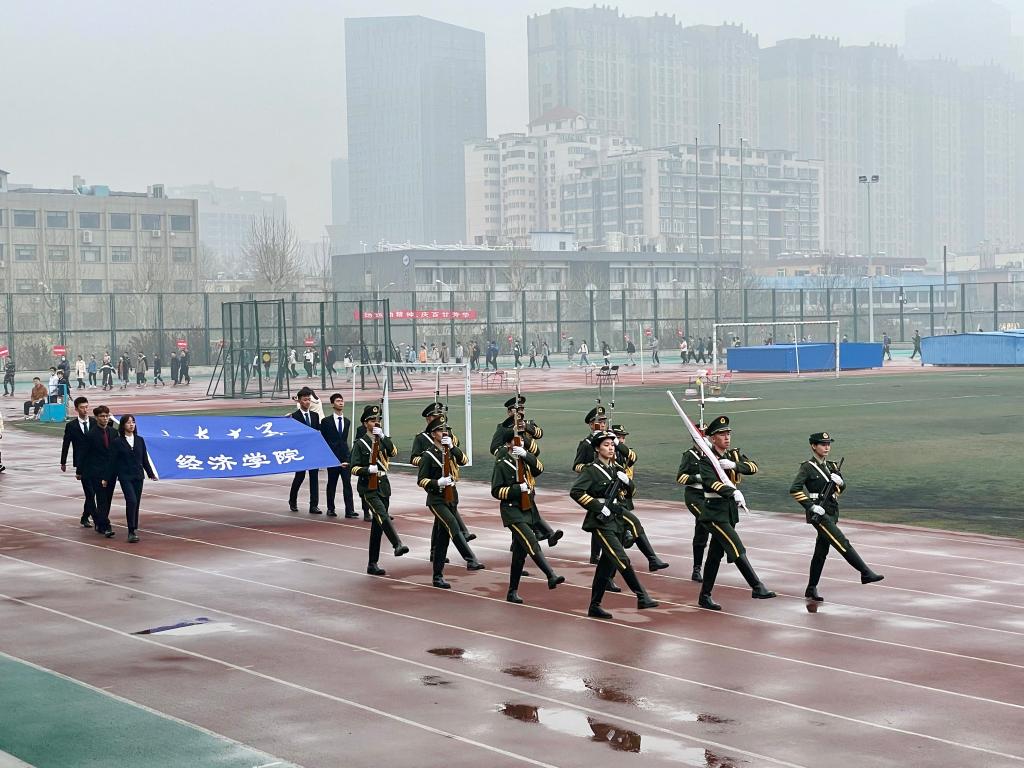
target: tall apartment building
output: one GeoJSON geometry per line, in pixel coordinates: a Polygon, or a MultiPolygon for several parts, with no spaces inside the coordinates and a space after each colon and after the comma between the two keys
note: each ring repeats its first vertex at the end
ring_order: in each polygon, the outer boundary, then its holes
{"type": "Polygon", "coordinates": [[[531,231],[558,231],[561,227],[561,183],[579,175],[579,165],[591,159],[638,148],[631,141],[592,129],[588,119],[574,110],[557,108],[531,122],[528,132],[504,134],[493,140],[466,142],[466,242],[474,244],[525,243],[531,231]]]}
{"type": "Polygon", "coordinates": [[[587,115],[596,130],[633,137],[644,147],[672,145],[694,140],[709,141],[717,139],[717,122],[723,123],[723,141],[738,146],[738,138],[756,139],[758,120],[758,39],[735,26],[684,28],[673,16],[623,17],[615,8],[595,7],[587,9],[564,8],[528,18],[530,116],[531,121],[557,107],[567,107],[587,115]]]}
{"type": "Polygon", "coordinates": [[[575,233],[581,245],[619,247],[625,241],[648,249],[718,256],[723,259],[765,260],[787,252],[815,252],[821,249],[822,172],[819,163],[797,159],[794,152],[743,147],[742,171],[739,148],[724,148],[719,162],[718,147],[689,144],[593,159],[582,164],[580,178],[562,183],[562,228],[575,233]]]}
{"type": "Polygon", "coordinates": [[[219,187],[211,183],[168,187],[168,197],[193,199],[199,202],[199,228],[202,234],[201,243],[211,251],[210,257],[223,266],[238,266],[245,262],[245,249],[253,222],[259,217],[267,215],[279,220],[287,218],[287,206],[285,197],[272,193],[219,187]]]}
{"type": "Polygon", "coordinates": [[[484,36],[479,32],[417,16],[345,19],[346,85],[351,218],[354,239],[372,243],[381,240],[427,242],[455,242],[465,233],[464,141],[486,136],[484,36]]]}
{"type": "Polygon", "coordinates": [[[937,59],[952,60],[964,66],[982,66],[995,65],[1020,78],[1024,78],[1024,48],[1020,37],[1012,35],[1011,14],[1007,7],[992,0],[932,0],[907,9],[905,20],[905,55],[912,60],[928,60],[937,59]]]}
{"type": "Polygon", "coordinates": [[[100,185],[87,186],[78,176],[70,189],[47,189],[7,184],[7,173],[0,171],[0,292],[53,293],[158,292],[187,292],[199,289],[197,262],[199,207],[196,199],[168,199],[162,185],[154,185],[145,193],[119,192],[100,185]]]}

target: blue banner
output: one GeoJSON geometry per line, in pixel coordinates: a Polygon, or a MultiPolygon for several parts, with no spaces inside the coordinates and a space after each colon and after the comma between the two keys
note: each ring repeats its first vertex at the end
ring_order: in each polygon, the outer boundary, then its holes
{"type": "Polygon", "coordinates": [[[145,439],[150,459],[158,476],[163,479],[203,479],[268,475],[339,465],[338,460],[317,430],[288,417],[210,416],[172,416],[140,415],[136,417],[138,433],[145,439]]]}

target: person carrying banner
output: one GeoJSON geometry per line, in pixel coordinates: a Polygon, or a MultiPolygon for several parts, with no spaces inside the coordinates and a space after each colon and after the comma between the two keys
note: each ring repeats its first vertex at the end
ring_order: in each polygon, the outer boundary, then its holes
{"type": "Polygon", "coordinates": [[[372,521],[370,533],[367,574],[382,576],[387,573],[378,564],[382,534],[386,535],[394,550],[394,555],[399,558],[410,550],[402,544],[388,511],[391,492],[390,483],[387,475],[390,459],[397,455],[397,449],[390,437],[386,436],[381,426],[382,406],[375,404],[365,406],[360,420],[366,432],[355,440],[351,455],[352,472],[357,478],[357,491],[371,512],[372,521]]]}
{"type": "Polygon", "coordinates": [[[757,576],[745,553],[745,548],[735,529],[739,519],[739,507],[746,508],[744,496],[738,488],[741,475],[754,475],[758,469],[756,463],[731,446],[731,429],[728,417],[720,416],[710,422],[705,433],[712,444],[708,455],[702,452],[698,467],[704,492],[704,504],[700,521],[708,530],[711,538],[698,605],[709,610],[721,610],[721,606],[714,601],[711,596],[723,554],[730,563],[735,562],[740,572],[752,589],[752,598],[765,599],[776,597],[775,593],[767,589],[757,576]],[[730,480],[731,486],[719,479],[719,470],[730,480]]]}
{"type": "Polygon", "coordinates": [[[815,528],[817,535],[805,597],[816,602],[824,601],[816,590],[830,547],[834,547],[852,567],[860,572],[862,585],[882,580],[884,576],[874,573],[849,542],[838,526],[839,509],[838,497],[846,488],[846,481],[841,472],[841,464],[827,460],[834,438],[827,432],[820,432],[809,435],[812,458],[802,463],[790,488],[790,494],[804,508],[807,522],[815,528]]]}
{"type": "Polygon", "coordinates": [[[610,619],[613,615],[601,608],[601,601],[617,569],[625,582],[636,595],[638,609],[654,608],[660,604],[649,597],[632,567],[625,547],[632,536],[631,529],[623,514],[625,510],[624,502],[634,494],[635,487],[625,468],[616,462],[615,434],[608,432],[596,432],[590,439],[597,458],[582,469],[570,492],[571,498],[587,511],[582,528],[600,540],[601,554],[594,574],[588,617],[610,619]]]}
{"type": "MultiPolygon", "coordinates": [[[[322,510],[318,507],[319,495],[318,470],[314,469],[295,471],[289,494],[289,511],[298,513],[297,500],[299,491],[308,473],[309,479],[309,514],[322,514],[322,510]]],[[[297,392],[298,407],[290,417],[311,428],[319,431],[320,425],[320,417],[311,407],[313,392],[310,388],[304,387],[297,392]]]]}
{"type": "Polygon", "coordinates": [[[335,393],[330,396],[332,411],[330,416],[320,420],[319,430],[340,464],[327,468],[328,477],[326,489],[327,501],[327,516],[336,517],[336,494],[339,478],[342,484],[345,515],[346,518],[358,518],[354,508],[351,480],[349,436],[352,421],[344,415],[345,397],[340,393],[335,393]]]}
{"type": "Polygon", "coordinates": [[[677,483],[684,486],[684,502],[687,509],[694,517],[694,533],[692,541],[692,548],[694,561],[691,577],[692,581],[701,582],[703,578],[701,569],[704,553],[709,537],[708,529],[698,521],[702,513],[704,495],[699,466],[701,456],[700,452],[696,446],[692,446],[683,453],[677,472],[677,483]]]}
{"type": "Polygon", "coordinates": [[[432,586],[445,589],[451,588],[443,576],[449,543],[454,543],[459,553],[466,561],[468,570],[480,570],[485,567],[476,557],[459,527],[457,482],[459,477],[458,467],[467,464],[466,455],[455,443],[448,429],[446,416],[441,412],[425,428],[432,441],[431,445],[419,455],[418,484],[426,491],[428,508],[435,518],[431,538],[431,560],[433,568],[432,586]]]}
{"type": "Polygon", "coordinates": [[[96,494],[91,484],[82,474],[82,469],[85,463],[86,440],[90,431],[96,427],[96,419],[88,415],[89,407],[88,399],[82,395],[74,399],[76,418],[65,425],[61,451],[60,464],[61,472],[66,472],[66,462],[69,448],[72,448],[72,462],[76,478],[81,482],[85,498],[83,510],[80,520],[80,526],[87,528],[92,526],[90,519],[94,518],[96,510],[96,494]]]}
{"type": "Polygon", "coordinates": [[[117,473],[116,458],[116,443],[120,439],[117,432],[110,424],[110,412],[107,406],[101,405],[93,409],[96,427],[90,429],[85,440],[84,462],[79,468],[82,478],[89,482],[91,490],[95,498],[94,529],[109,538],[115,535],[108,521],[117,473]]]}
{"type": "Polygon", "coordinates": [[[534,499],[535,478],[543,472],[543,465],[537,457],[521,445],[515,445],[522,440],[512,428],[506,428],[501,435],[502,447],[496,454],[492,472],[491,495],[500,502],[499,508],[503,525],[511,531],[513,543],[509,585],[506,598],[508,602],[522,603],[518,590],[526,557],[531,557],[545,575],[549,589],[554,589],[566,580],[554,572],[541,551],[536,535],[537,515],[534,499]]]}

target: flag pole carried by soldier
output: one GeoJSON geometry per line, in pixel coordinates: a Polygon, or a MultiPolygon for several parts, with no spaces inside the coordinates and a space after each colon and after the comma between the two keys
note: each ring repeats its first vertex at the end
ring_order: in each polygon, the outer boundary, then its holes
{"type": "Polygon", "coordinates": [[[563,576],[556,575],[542,553],[536,535],[538,517],[534,500],[535,478],[543,472],[543,466],[539,459],[522,445],[522,435],[517,432],[520,426],[517,420],[515,428],[505,428],[501,436],[502,445],[495,455],[495,462],[492,472],[491,495],[501,503],[499,507],[503,525],[512,533],[512,557],[509,585],[506,599],[513,603],[522,603],[518,590],[526,557],[530,556],[546,576],[549,589],[554,589],[565,580],[563,576]]]}
{"type": "Polygon", "coordinates": [[[810,434],[809,441],[813,458],[802,462],[790,489],[790,494],[804,508],[807,522],[815,528],[817,534],[805,597],[816,602],[824,601],[816,590],[830,547],[834,547],[852,567],[860,572],[862,585],[883,580],[883,576],[875,573],[866,564],[838,527],[839,506],[838,497],[846,488],[846,482],[841,470],[843,461],[836,463],[827,459],[834,439],[827,431],[810,434]]]}
{"type": "Polygon", "coordinates": [[[649,597],[631,565],[626,549],[632,536],[629,524],[625,516],[626,508],[624,502],[632,496],[636,487],[625,468],[616,462],[615,435],[610,432],[597,432],[591,438],[591,445],[595,452],[595,460],[583,467],[570,492],[570,497],[587,511],[582,528],[601,541],[601,555],[594,574],[588,617],[611,619],[613,615],[601,608],[601,602],[615,571],[619,571],[628,587],[636,594],[638,609],[658,607],[658,603],[649,597]]]}
{"type": "Polygon", "coordinates": [[[365,407],[360,419],[366,432],[354,442],[351,458],[351,472],[358,478],[357,491],[368,507],[372,516],[367,573],[374,575],[385,575],[385,571],[378,566],[381,538],[385,534],[394,549],[394,555],[399,558],[410,550],[403,545],[394,527],[388,511],[391,493],[390,482],[387,475],[389,460],[397,454],[397,449],[390,437],[386,436],[381,426],[382,405],[372,404],[365,407]]]}
{"type": "Polygon", "coordinates": [[[451,588],[443,576],[449,542],[454,543],[459,553],[466,561],[468,570],[482,570],[485,566],[477,560],[458,524],[458,493],[456,485],[459,476],[458,467],[468,463],[465,454],[455,443],[448,429],[446,416],[442,412],[425,429],[432,441],[430,446],[419,455],[418,484],[426,491],[428,508],[435,518],[431,537],[432,549],[431,554],[433,586],[445,589],[451,588]]]}
{"type": "MultiPolygon", "coordinates": [[[[691,575],[691,581],[702,582],[703,578],[701,569],[704,553],[709,537],[708,529],[699,522],[703,506],[704,492],[699,471],[701,453],[695,441],[692,446],[682,454],[677,474],[677,483],[684,486],[684,502],[687,509],[694,517],[694,533],[692,541],[692,547],[694,563],[691,575]]],[[[706,427],[704,420],[704,396],[703,377],[698,377],[697,381],[700,409],[699,423],[695,426],[700,434],[700,439],[704,440],[703,433],[706,427]]]]}

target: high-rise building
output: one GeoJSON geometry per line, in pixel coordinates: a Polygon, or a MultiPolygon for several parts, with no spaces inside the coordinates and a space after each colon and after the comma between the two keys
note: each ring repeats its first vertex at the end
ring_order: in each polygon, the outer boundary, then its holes
{"type": "Polygon", "coordinates": [[[592,129],[586,117],[573,110],[561,107],[552,110],[530,123],[528,133],[511,133],[483,141],[466,142],[467,243],[476,244],[525,243],[531,232],[561,230],[561,183],[579,176],[579,166],[594,158],[639,149],[627,139],[592,129]]]}
{"type": "Polygon", "coordinates": [[[739,138],[756,139],[758,124],[758,39],[734,25],[684,28],[673,16],[623,17],[615,8],[595,7],[587,9],[564,8],[528,18],[530,117],[532,121],[559,106],[585,113],[595,130],[630,137],[647,147],[674,145],[699,137],[703,141],[717,140],[717,123],[722,123],[724,141],[736,146],[739,138]]]}
{"type": "Polygon", "coordinates": [[[169,187],[167,193],[170,198],[185,198],[197,200],[199,204],[201,243],[210,252],[206,255],[222,268],[229,269],[240,268],[246,260],[245,251],[253,222],[259,217],[266,215],[278,220],[287,219],[287,206],[285,197],[274,193],[218,187],[212,182],[204,184],[186,185],[169,187]]]}
{"type": "Polygon", "coordinates": [[[465,233],[464,141],[486,136],[486,114],[484,37],[482,33],[418,16],[407,17],[355,18],[346,19],[346,74],[350,210],[354,239],[370,243],[385,240],[422,243],[459,241],[465,233]]]}
{"type": "Polygon", "coordinates": [[[905,56],[912,60],[925,60],[938,59],[953,60],[964,66],[980,66],[995,65],[1024,79],[1020,38],[1011,34],[1011,15],[1008,8],[992,0],[932,0],[907,10],[905,28],[905,56]]]}

